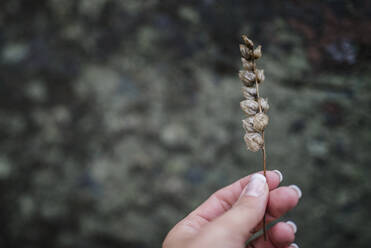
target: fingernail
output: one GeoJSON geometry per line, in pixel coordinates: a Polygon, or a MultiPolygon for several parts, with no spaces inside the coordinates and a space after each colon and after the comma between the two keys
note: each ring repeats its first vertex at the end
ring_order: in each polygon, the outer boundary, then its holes
{"type": "Polygon", "coordinates": [[[279,181],[282,182],[283,181],[283,177],[282,173],[278,170],[273,170],[273,172],[275,172],[279,177],[279,181]]]}
{"type": "Polygon", "coordinates": [[[287,221],[286,224],[290,225],[294,232],[295,234],[297,232],[297,228],[296,224],[292,221],[287,221]]]}
{"type": "Polygon", "coordinates": [[[299,248],[299,247],[296,243],[292,243],[289,247],[290,248],[299,248]]]}
{"type": "Polygon", "coordinates": [[[295,190],[297,193],[299,197],[299,200],[302,196],[302,192],[300,188],[296,185],[290,185],[289,187],[295,190]]]}
{"type": "Polygon", "coordinates": [[[250,179],[249,182],[246,187],[245,191],[245,195],[250,196],[258,197],[264,193],[265,189],[266,182],[266,178],[263,175],[259,174],[253,174],[250,179]]]}

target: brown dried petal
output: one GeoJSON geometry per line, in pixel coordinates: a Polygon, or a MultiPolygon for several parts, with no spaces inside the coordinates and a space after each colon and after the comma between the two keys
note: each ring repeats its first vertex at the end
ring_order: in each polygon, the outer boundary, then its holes
{"type": "Polygon", "coordinates": [[[253,123],[254,117],[249,117],[247,118],[243,120],[242,119],[243,127],[244,128],[246,132],[255,132],[254,128],[253,127],[253,123]]]}
{"type": "Polygon", "coordinates": [[[259,133],[246,133],[244,137],[245,142],[247,146],[247,149],[252,151],[255,152],[259,151],[262,147],[264,143],[264,141],[259,133]]]}
{"type": "Polygon", "coordinates": [[[250,87],[248,86],[253,86],[255,82],[256,75],[252,72],[247,71],[243,70],[242,70],[240,71],[239,72],[239,78],[243,81],[244,85],[250,87]]]}
{"type": "Polygon", "coordinates": [[[253,118],[253,126],[256,131],[261,132],[265,129],[268,124],[269,118],[265,113],[257,113],[253,118]]]}
{"type": "Polygon", "coordinates": [[[258,102],[257,102],[254,100],[245,100],[240,102],[241,109],[249,116],[255,115],[257,113],[258,107],[258,102]]]}
{"type": "Polygon", "coordinates": [[[246,60],[245,58],[241,57],[241,59],[242,65],[245,70],[252,71],[254,70],[254,66],[252,62],[253,61],[246,60]]]}
{"type": "Polygon", "coordinates": [[[256,72],[256,76],[258,83],[260,83],[264,81],[265,79],[264,70],[257,69],[256,72]]]}
{"type": "Polygon", "coordinates": [[[242,35],[242,39],[243,39],[247,47],[248,46],[249,48],[253,48],[254,44],[253,43],[246,35],[242,35]]]}
{"type": "Polygon", "coordinates": [[[252,54],[252,50],[247,47],[246,45],[240,44],[240,51],[242,56],[247,59],[247,60],[251,58],[252,54]]]}
{"type": "Polygon", "coordinates": [[[253,52],[254,58],[255,59],[259,59],[262,55],[261,49],[261,45],[259,45],[256,49],[255,48],[253,52]]]}
{"type": "Polygon", "coordinates": [[[266,112],[269,110],[269,106],[267,98],[261,98],[261,96],[258,100],[258,102],[262,108],[263,111],[266,112]]]}

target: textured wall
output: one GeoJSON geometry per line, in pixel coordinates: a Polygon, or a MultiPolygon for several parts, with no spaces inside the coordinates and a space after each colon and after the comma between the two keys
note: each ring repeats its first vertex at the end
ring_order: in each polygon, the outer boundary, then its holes
{"type": "Polygon", "coordinates": [[[244,145],[239,102],[242,98],[237,72],[240,65],[238,45],[240,34],[246,33],[263,46],[263,57],[259,65],[265,69],[266,79],[262,87],[262,94],[268,97],[271,106],[269,127],[266,136],[269,168],[282,170],[285,184],[297,184],[303,189],[303,197],[298,207],[288,215],[298,224],[297,243],[302,247],[369,247],[371,224],[367,217],[371,202],[370,165],[371,85],[370,81],[371,35],[371,7],[369,1],[324,1],[320,3],[228,0],[165,1],[153,0],[42,0],[38,1],[9,0],[0,2],[0,215],[2,222],[0,245],[6,247],[158,247],[167,231],[181,218],[217,189],[261,168],[261,155],[247,152],[244,145]]]}

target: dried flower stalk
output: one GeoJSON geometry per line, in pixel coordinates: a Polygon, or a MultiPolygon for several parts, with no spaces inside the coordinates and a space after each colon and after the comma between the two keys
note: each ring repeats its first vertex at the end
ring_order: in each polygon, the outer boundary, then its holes
{"type": "MultiPolygon", "coordinates": [[[[265,80],[264,71],[256,68],[255,60],[259,59],[262,55],[261,49],[261,45],[254,49],[254,43],[245,35],[241,36],[245,44],[240,44],[240,51],[242,56],[241,60],[243,69],[239,71],[239,77],[243,83],[242,91],[243,95],[246,99],[240,103],[241,109],[245,112],[248,117],[242,121],[243,123],[243,127],[246,132],[244,139],[248,150],[255,152],[262,150],[263,158],[263,166],[264,176],[266,176],[266,152],[264,138],[264,131],[268,124],[269,118],[266,113],[269,109],[269,105],[267,99],[261,98],[259,94],[259,85],[265,80]]],[[[264,238],[266,241],[266,223],[265,216],[264,214],[263,223],[263,228],[264,238]]]]}

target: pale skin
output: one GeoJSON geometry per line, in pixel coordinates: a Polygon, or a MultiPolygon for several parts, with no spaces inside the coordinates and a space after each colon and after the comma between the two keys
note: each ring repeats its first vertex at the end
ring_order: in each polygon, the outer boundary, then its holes
{"type": "Polygon", "coordinates": [[[262,235],[247,243],[251,236],[262,228],[262,220],[265,212],[267,223],[271,222],[279,218],[296,206],[301,196],[301,193],[297,186],[279,186],[281,177],[276,171],[267,171],[266,180],[259,171],[259,175],[254,174],[243,178],[219,190],[213,194],[203,203],[187,216],[173,227],[167,236],[163,243],[163,248],[248,248],[292,248],[299,247],[294,243],[296,228],[294,223],[278,222],[267,231],[267,240],[265,241],[262,235]]]}

